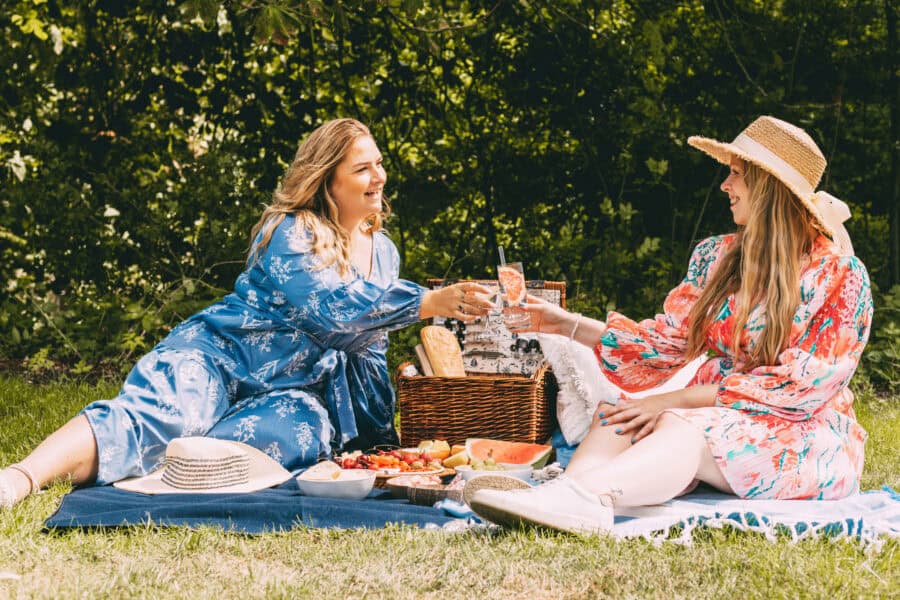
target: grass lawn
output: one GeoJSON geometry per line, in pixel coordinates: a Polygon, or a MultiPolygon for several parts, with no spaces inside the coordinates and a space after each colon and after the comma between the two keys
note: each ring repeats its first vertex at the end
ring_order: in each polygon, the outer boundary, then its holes
{"type": "MultiPolygon", "coordinates": [[[[281,598],[304,597],[476,598],[717,597],[897,597],[900,589],[900,541],[887,541],[879,553],[864,552],[856,542],[769,542],[760,535],[728,530],[696,531],[691,548],[668,543],[658,548],[642,541],[614,542],[600,537],[583,539],[549,532],[510,531],[452,534],[401,527],[372,531],[328,531],[309,529],[252,537],[205,530],[142,528],[102,532],[45,533],[41,527],[69,486],[61,484],[0,514],[0,598],[262,597],[281,598]]],[[[91,400],[116,394],[116,386],[64,383],[36,386],[17,379],[0,379],[0,465],[23,458],[27,451],[91,400]]],[[[900,490],[900,398],[882,399],[863,393],[856,402],[859,419],[870,433],[863,486],[866,490],[888,485],[900,490]]]]}

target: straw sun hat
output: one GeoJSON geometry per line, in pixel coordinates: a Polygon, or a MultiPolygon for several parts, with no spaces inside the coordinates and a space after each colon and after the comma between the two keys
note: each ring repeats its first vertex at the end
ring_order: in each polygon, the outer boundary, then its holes
{"type": "Polygon", "coordinates": [[[291,474],[277,462],[256,448],[240,442],[201,437],[174,438],[167,446],[164,465],[149,475],[115,482],[114,486],[125,490],[147,494],[168,494],[185,493],[200,494],[253,492],[281,484],[290,478],[291,474]]]}
{"type": "Polygon", "coordinates": [[[760,116],[731,142],[727,143],[704,137],[692,136],[687,140],[690,145],[705,152],[723,164],[728,165],[734,156],[757,165],[781,181],[793,192],[812,215],[818,228],[831,238],[845,253],[854,254],[849,235],[843,224],[850,216],[850,211],[846,203],[823,191],[816,191],[827,163],[820,149],[805,131],[789,123],[770,116],[760,116]]]}

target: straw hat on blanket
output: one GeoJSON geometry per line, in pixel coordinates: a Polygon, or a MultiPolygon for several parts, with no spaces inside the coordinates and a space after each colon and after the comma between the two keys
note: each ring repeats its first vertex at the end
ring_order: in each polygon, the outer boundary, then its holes
{"type": "Polygon", "coordinates": [[[125,490],[147,494],[171,494],[182,493],[201,494],[253,492],[281,484],[290,478],[290,473],[268,455],[253,447],[240,442],[203,437],[174,438],[167,446],[164,465],[149,475],[115,482],[114,486],[125,490]]]}
{"type": "Polygon", "coordinates": [[[852,243],[843,222],[850,218],[850,211],[846,203],[823,191],[816,191],[827,164],[823,154],[809,135],[803,130],[782,120],[769,116],[760,116],[729,143],[694,135],[687,140],[690,145],[705,152],[723,164],[728,165],[733,157],[738,157],[763,169],[785,184],[797,197],[814,218],[817,227],[828,236],[846,253],[853,255],[852,243]]]}

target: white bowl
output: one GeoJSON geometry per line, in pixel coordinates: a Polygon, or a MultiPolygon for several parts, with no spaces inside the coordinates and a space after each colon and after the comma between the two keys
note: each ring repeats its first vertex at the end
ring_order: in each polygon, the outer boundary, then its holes
{"type": "Polygon", "coordinates": [[[499,474],[514,477],[526,481],[531,479],[533,468],[529,465],[507,464],[501,464],[502,469],[486,470],[478,470],[472,469],[471,465],[464,465],[455,467],[455,471],[461,475],[464,480],[468,480],[479,475],[494,475],[499,474]]]}
{"type": "Polygon", "coordinates": [[[309,496],[350,499],[363,499],[372,491],[376,478],[376,474],[374,470],[352,469],[346,469],[341,471],[339,478],[335,479],[303,479],[302,474],[296,478],[298,486],[303,494],[309,496]]]}

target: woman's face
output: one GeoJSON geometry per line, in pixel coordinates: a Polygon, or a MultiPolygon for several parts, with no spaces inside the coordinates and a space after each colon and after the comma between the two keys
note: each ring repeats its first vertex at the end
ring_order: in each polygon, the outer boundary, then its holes
{"type": "Polygon", "coordinates": [[[728,176],[721,184],[721,190],[728,195],[734,222],[738,225],[746,225],[748,221],[750,212],[749,201],[749,190],[744,178],[745,172],[744,163],[740,158],[732,157],[730,165],[730,172],[728,176]]]}
{"type": "Polygon", "coordinates": [[[351,229],[372,214],[380,212],[382,208],[382,195],[387,176],[382,165],[382,156],[373,139],[367,135],[359,138],[352,144],[343,160],[336,168],[330,184],[330,192],[336,203],[340,212],[341,225],[351,229]]]}

